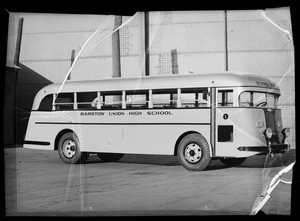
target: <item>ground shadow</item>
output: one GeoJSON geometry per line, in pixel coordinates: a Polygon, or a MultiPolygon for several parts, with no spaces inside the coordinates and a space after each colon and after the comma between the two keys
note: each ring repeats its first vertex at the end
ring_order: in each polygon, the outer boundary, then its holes
{"type": "Polygon", "coordinates": [[[258,155],[252,156],[247,158],[244,163],[239,166],[242,167],[255,168],[274,167],[287,166],[293,162],[295,161],[296,157],[295,149],[292,149],[287,152],[282,154],[276,154],[272,157],[271,157],[268,155],[258,155]]]}
{"type": "MultiPolygon", "coordinates": [[[[256,155],[249,157],[240,165],[235,167],[252,168],[263,168],[274,167],[287,166],[291,163],[295,161],[295,150],[293,149],[287,153],[283,154],[276,154],[273,158],[266,155],[256,155]]],[[[181,166],[177,156],[156,155],[134,154],[125,154],[123,158],[116,163],[144,164],[156,165],[163,166],[181,166]]],[[[219,160],[216,159],[211,161],[210,165],[205,170],[218,170],[222,169],[231,168],[229,166],[225,165],[219,160]]],[[[107,163],[100,160],[96,154],[91,154],[86,162],[87,164],[100,163],[107,163]]]]}
{"type": "MultiPolygon", "coordinates": [[[[125,164],[145,164],[170,167],[178,166],[182,166],[178,159],[177,156],[156,155],[135,154],[125,154],[123,158],[116,162],[114,163],[125,164]]],[[[210,164],[206,169],[207,170],[214,170],[225,169],[229,167],[225,165],[218,160],[212,160],[210,164]]],[[[85,164],[102,163],[106,163],[97,157],[97,155],[93,154],[92,155],[91,154],[85,164]]]]}
{"type": "MultiPolygon", "coordinates": [[[[139,164],[147,164],[165,166],[177,166],[181,165],[177,158],[177,156],[154,155],[138,154],[125,154],[123,158],[118,161],[118,163],[122,163],[139,164]]],[[[98,158],[99,157],[95,154],[91,154],[86,162],[86,163],[90,164],[91,163],[107,163],[98,158]]]]}
{"type": "MultiPolygon", "coordinates": [[[[125,164],[123,163],[136,164],[145,164],[161,166],[173,167],[174,166],[181,166],[181,164],[178,159],[177,156],[154,155],[133,154],[125,154],[123,158],[116,162],[114,163],[125,164]]],[[[230,167],[223,164],[223,163],[216,159],[217,160],[212,160],[210,164],[206,169],[207,170],[217,170],[229,168],[230,167]]],[[[87,159],[86,164],[101,163],[107,163],[96,157],[98,156],[94,154],[89,156],[88,161],[87,159]]]]}

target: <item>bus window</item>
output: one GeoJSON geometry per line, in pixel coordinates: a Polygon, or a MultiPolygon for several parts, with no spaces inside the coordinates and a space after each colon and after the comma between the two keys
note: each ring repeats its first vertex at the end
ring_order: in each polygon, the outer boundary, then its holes
{"type": "Polygon", "coordinates": [[[240,106],[243,107],[249,107],[253,106],[253,92],[243,92],[240,96],[240,106]]]}
{"type": "Polygon", "coordinates": [[[148,91],[127,91],[126,94],[126,107],[127,109],[142,108],[147,108],[147,104],[149,97],[148,95],[148,91]]]}
{"type": "Polygon", "coordinates": [[[264,107],[277,108],[277,104],[278,96],[277,96],[274,94],[259,92],[254,92],[244,91],[246,92],[242,92],[239,99],[240,99],[240,106],[243,107],[264,107]]]}
{"type": "Polygon", "coordinates": [[[218,106],[233,106],[233,90],[218,90],[218,95],[217,99],[218,103],[218,106]]]}
{"type": "Polygon", "coordinates": [[[198,89],[191,88],[193,89],[182,89],[181,92],[181,99],[182,107],[203,107],[208,106],[208,90],[206,89],[202,89],[196,88],[198,89]]]}
{"type": "Polygon", "coordinates": [[[115,92],[101,92],[102,102],[102,109],[122,109],[122,91],[119,91],[115,92]]]}
{"type": "Polygon", "coordinates": [[[55,100],[55,104],[56,110],[72,110],[74,107],[74,93],[59,93],[56,98],[55,100]]]}
{"type": "Polygon", "coordinates": [[[196,94],[195,89],[182,89],[181,92],[181,99],[182,107],[195,107],[196,103],[196,94]]]}
{"type": "Polygon", "coordinates": [[[97,97],[97,92],[78,92],[77,95],[77,101],[78,109],[84,109],[86,110],[91,109],[95,109],[97,108],[96,105],[92,104],[92,103],[97,97]]]}
{"type": "Polygon", "coordinates": [[[172,108],[176,107],[177,99],[177,89],[170,89],[168,90],[153,90],[152,100],[153,104],[153,108],[172,108]]]}
{"type": "Polygon", "coordinates": [[[53,94],[49,94],[43,98],[38,109],[40,111],[51,111],[52,109],[53,98],[53,94]]]}
{"type": "MultiPolygon", "coordinates": [[[[253,100],[254,106],[262,106],[259,104],[262,104],[266,102],[266,94],[264,93],[253,93],[253,100]]],[[[266,105],[261,105],[264,106],[266,105]]]]}
{"type": "Polygon", "coordinates": [[[267,106],[271,108],[277,108],[277,97],[273,94],[267,93],[266,96],[267,94],[266,100],[267,98],[267,106]]]}
{"type": "Polygon", "coordinates": [[[208,89],[204,89],[202,90],[198,92],[197,91],[198,97],[196,101],[197,103],[195,104],[198,104],[197,107],[205,107],[209,106],[209,99],[208,95],[209,97],[208,89]]]}

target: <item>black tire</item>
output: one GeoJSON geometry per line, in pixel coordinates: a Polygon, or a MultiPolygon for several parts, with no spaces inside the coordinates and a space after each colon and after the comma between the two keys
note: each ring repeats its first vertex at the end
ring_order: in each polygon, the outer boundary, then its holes
{"type": "Polygon", "coordinates": [[[210,150],[209,145],[205,138],[200,134],[194,133],[185,136],[180,142],[177,149],[177,155],[180,162],[183,167],[188,170],[193,171],[201,171],[207,168],[207,167],[210,163],[212,159],[210,156],[210,150]]]}
{"type": "Polygon", "coordinates": [[[227,166],[232,167],[238,166],[242,164],[246,159],[247,158],[233,158],[227,157],[223,157],[218,159],[220,160],[220,161],[227,166]]]}
{"type": "Polygon", "coordinates": [[[115,162],[121,159],[124,155],[125,154],[117,153],[97,153],[97,155],[102,161],[107,162],[115,162]]]}
{"type": "Polygon", "coordinates": [[[58,143],[58,152],[60,159],[64,162],[68,164],[71,164],[84,163],[87,159],[90,153],[86,152],[81,152],[80,148],[80,144],[78,138],[74,132],[68,132],[63,135],[60,139],[58,143]]]}

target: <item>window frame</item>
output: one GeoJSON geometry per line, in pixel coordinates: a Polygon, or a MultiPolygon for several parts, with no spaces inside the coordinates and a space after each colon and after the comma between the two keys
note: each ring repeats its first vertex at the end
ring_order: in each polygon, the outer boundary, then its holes
{"type": "MultiPolygon", "coordinates": [[[[94,106],[92,105],[95,100],[98,100],[98,92],[96,91],[84,91],[82,92],[76,92],[77,110],[93,110],[98,109],[97,102],[96,102],[94,106]],[[95,96],[91,101],[80,101],[81,99],[80,100],[80,95],[85,94],[89,94],[87,93],[92,94],[96,95],[95,96]],[[80,105],[90,105],[87,107],[80,107],[80,105]]],[[[82,100],[84,100],[83,98],[82,100]]]]}
{"type": "Polygon", "coordinates": [[[62,92],[58,94],[54,94],[53,106],[52,110],[53,109],[57,111],[66,111],[75,110],[76,106],[76,96],[75,92],[62,92]],[[64,95],[66,94],[70,94],[74,95],[70,98],[74,97],[73,98],[72,102],[59,102],[58,104],[57,100],[59,97],[59,95],[64,95]],[[58,106],[65,106],[63,105],[67,106],[69,105],[72,107],[69,109],[64,109],[66,108],[60,109],[62,108],[58,106]]]}
{"type": "Polygon", "coordinates": [[[124,91],[100,91],[100,103],[101,109],[110,110],[117,110],[124,109],[124,101],[123,95],[124,97],[124,91]],[[105,101],[107,100],[107,96],[118,96],[116,97],[112,97],[112,99],[119,97],[120,98],[119,101],[105,101]]]}
{"type": "Polygon", "coordinates": [[[278,100],[280,95],[277,95],[279,94],[263,91],[247,90],[240,92],[238,99],[238,103],[239,107],[244,108],[269,108],[278,109],[278,100]],[[264,94],[265,100],[268,104],[268,95],[272,95],[274,99],[274,106],[267,106],[263,107],[259,106],[255,106],[254,99],[254,93],[259,93],[264,94]],[[249,103],[253,105],[246,106],[242,106],[241,103],[241,97],[243,93],[250,93],[250,101],[249,103]]]}
{"type": "MultiPolygon", "coordinates": [[[[222,88],[217,88],[216,95],[216,106],[219,107],[226,108],[237,107],[237,101],[236,88],[232,87],[226,87],[222,88]],[[232,101],[232,105],[228,106],[230,105],[224,105],[224,106],[219,104],[219,98],[218,100],[219,92],[222,91],[228,92],[232,91],[232,101]]],[[[222,95],[222,104],[223,102],[223,93],[222,95]]],[[[230,103],[231,103],[231,102],[227,102],[227,104],[230,103]]]]}
{"type": "Polygon", "coordinates": [[[151,108],[164,109],[169,109],[176,108],[177,106],[178,99],[174,99],[174,95],[178,95],[178,91],[177,88],[172,88],[170,89],[152,89],[152,105],[153,107],[151,108]],[[169,96],[169,99],[166,100],[162,99],[155,99],[153,98],[157,95],[165,95],[169,96]],[[157,105],[165,105],[163,106],[159,106],[157,105]]]}
{"type": "Polygon", "coordinates": [[[150,91],[148,90],[126,90],[125,93],[125,109],[148,109],[149,107],[150,91]],[[135,101],[129,101],[128,96],[138,96],[140,95],[144,95],[145,97],[146,98],[141,100],[135,101]]]}
{"type": "Polygon", "coordinates": [[[181,90],[180,97],[181,107],[185,108],[203,108],[210,107],[210,95],[209,88],[182,88],[181,90]],[[184,102],[184,99],[182,99],[182,96],[186,94],[194,95],[195,96],[194,99],[188,100],[190,102],[184,102]],[[203,96],[206,92],[207,100],[203,100],[203,96]],[[205,105],[199,105],[202,104],[204,102],[199,103],[199,101],[206,101],[204,103],[205,105]],[[193,105],[195,106],[186,106],[184,107],[184,104],[193,105]],[[202,94],[202,98],[198,95],[201,94],[202,94]]]}

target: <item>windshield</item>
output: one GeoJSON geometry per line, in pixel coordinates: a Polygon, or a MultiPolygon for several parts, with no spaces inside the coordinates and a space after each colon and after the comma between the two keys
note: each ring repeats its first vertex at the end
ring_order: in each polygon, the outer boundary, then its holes
{"type": "Polygon", "coordinates": [[[247,92],[242,92],[240,96],[240,107],[260,107],[273,108],[277,108],[277,104],[278,96],[277,94],[265,93],[261,92],[245,91],[247,92]]]}

